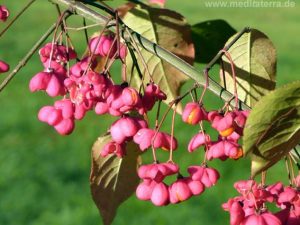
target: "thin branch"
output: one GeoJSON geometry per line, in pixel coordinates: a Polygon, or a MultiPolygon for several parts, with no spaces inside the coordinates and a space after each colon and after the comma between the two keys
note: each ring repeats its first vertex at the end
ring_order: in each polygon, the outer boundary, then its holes
{"type": "Polygon", "coordinates": [[[1,32],[0,35],[0,37],[8,30],[21,15],[33,4],[31,3],[33,3],[37,0],[32,0],[30,1],[29,1],[21,11],[13,18],[1,32]]]}
{"type": "Polygon", "coordinates": [[[18,64],[14,69],[3,81],[0,85],[0,92],[3,90],[14,77],[21,68],[24,67],[31,58],[33,55],[40,47],[47,38],[52,34],[56,27],[56,23],[52,25],[47,31],[36,43],[24,57],[18,64]]]}

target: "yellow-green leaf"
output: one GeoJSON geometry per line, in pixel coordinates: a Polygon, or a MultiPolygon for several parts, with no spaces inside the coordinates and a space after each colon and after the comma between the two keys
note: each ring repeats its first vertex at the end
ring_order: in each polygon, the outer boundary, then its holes
{"type": "MultiPolygon", "coordinates": [[[[142,35],[146,38],[170,51],[183,59],[189,63],[192,64],[194,60],[194,48],[191,37],[191,30],[185,18],[179,14],[173,11],[167,9],[153,8],[146,6],[137,5],[137,6],[129,11],[125,16],[123,20],[129,27],[142,35]]],[[[141,48],[139,48],[150,72],[154,80],[168,96],[166,103],[168,103],[175,99],[179,94],[181,86],[188,78],[181,72],[163,60],[141,48]]],[[[127,78],[130,85],[139,88],[142,82],[139,76],[136,67],[129,53],[126,59],[127,67],[127,78]]],[[[144,80],[144,84],[149,83],[150,78],[145,67],[144,67],[141,59],[137,53],[135,53],[141,72],[145,77],[144,80]]]]}
{"type": "Polygon", "coordinates": [[[258,102],[251,112],[245,126],[243,141],[243,147],[245,154],[251,156],[252,164],[252,176],[254,176],[258,173],[269,168],[283,157],[300,142],[300,82],[295,82],[279,88],[265,96],[258,102]]]}
{"type": "Polygon", "coordinates": [[[98,208],[103,220],[104,225],[110,225],[115,217],[118,207],[134,193],[139,181],[137,174],[137,168],[140,161],[139,157],[140,153],[137,147],[137,145],[131,142],[127,144],[127,155],[123,158],[119,158],[114,155],[109,155],[105,157],[100,156],[103,146],[111,140],[111,135],[104,135],[106,136],[99,137],[92,147],[92,165],[90,179],[90,185],[93,199],[98,208]]]}
{"type": "MultiPolygon", "coordinates": [[[[274,89],[276,84],[275,80],[276,76],[276,50],[270,39],[263,33],[257,30],[253,29],[249,33],[245,33],[228,51],[232,58],[235,65],[235,69],[237,78],[238,97],[245,103],[251,107],[253,107],[259,99],[270,91],[274,89]]],[[[232,77],[231,67],[227,58],[223,56],[225,75],[225,85],[222,70],[221,71],[221,75],[222,85],[231,92],[234,93],[234,83],[232,77]]],[[[234,36],[228,40],[227,44],[233,40],[234,36]]]]}

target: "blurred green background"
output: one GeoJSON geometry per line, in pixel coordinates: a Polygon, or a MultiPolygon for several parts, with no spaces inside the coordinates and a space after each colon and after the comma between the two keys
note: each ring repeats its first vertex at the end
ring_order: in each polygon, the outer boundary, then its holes
{"type": "MultiPolygon", "coordinates": [[[[40,107],[54,102],[43,93],[29,93],[28,84],[31,76],[43,69],[36,54],[26,67],[20,72],[6,89],[0,93],[0,224],[13,225],[80,225],[84,224],[91,225],[101,224],[97,209],[92,202],[89,187],[90,157],[90,149],[95,139],[106,130],[108,126],[114,119],[109,117],[99,117],[90,112],[82,122],[77,122],[75,132],[67,137],[61,137],[50,127],[38,121],[36,116],[40,107]]],[[[300,3],[296,2],[296,7],[292,8],[206,8],[203,0],[168,0],[166,7],[177,11],[184,15],[191,24],[211,19],[226,19],[235,29],[240,30],[246,26],[254,27],[264,32],[273,40],[278,52],[278,86],[300,78],[300,44],[299,39],[300,3]]],[[[119,212],[113,224],[124,225],[154,224],[159,225],[173,224],[198,225],[210,224],[214,225],[229,224],[228,216],[221,208],[221,204],[236,194],[231,185],[236,180],[249,178],[249,160],[245,159],[237,162],[231,161],[222,162],[217,161],[210,164],[219,169],[222,177],[218,185],[206,191],[202,196],[193,198],[181,204],[158,208],[147,202],[138,201],[135,196],[120,207],[119,212]]],[[[21,58],[56,19],[57,15],[54,5],[45,0],[38,0],[2,38],[0,42],[0,59],[5,59],[13,68],[21,58]]],[[[175,154],[176,161],[181,164],[184,170],[188,165],[200,163],[203,155],[188,155],[186,147],[190,137],[196,133],[196,129],[182,124],[177,117],[176,129],[175,133],[181,143],[179,149],[175,154]]],[[[283,163],[279,163],[270,173],[267,181],[272,182],[279,179],[287,181],[286,174],[283,163]]],[[[4,0],[0,3],[7,5],[13,17],[23,6],[27,1],[16,1],[4,0]]],[[[78,51],[82,53],[85,47],[84,36],[82,32],[72,32],[72,37],[78,51]]],[[[222,103],[209,93],[205,101],[209,109],[218,108],[222,103]]],[[[72,18],[72,25],[80,26],[83,21],[79,18],[72,18]]],[[[119,68],[115,67],[111,73],[119,75],[119,68]]],[[[168,130],[170,124],[166,123],[163,129],[168,130]]],[[[145,162],[149,162],[149,154],[145,158],[145,162]]],[[[1,22],[0,29],[5,26],[1,22]]],[[[200,69],[204,65],[196,65],[200,69]]],[[[1,74],[0,81],[5,76],[1,74]]]]}

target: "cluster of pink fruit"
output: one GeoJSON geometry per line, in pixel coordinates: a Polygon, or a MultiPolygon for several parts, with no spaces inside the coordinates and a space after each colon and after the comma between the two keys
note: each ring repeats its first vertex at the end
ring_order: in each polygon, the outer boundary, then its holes
{"type": "MultiPolygon", "coordinates": [[[[7,8],[5,7],[7,6],[1,5],[0,6],[0,20],[3,22],[5,22],[9,16],[9,12],[7,8]]],[[[9,65],[5,62],[1,60],[0,61],[0,74],[2,73],[6,73],[10,69],[9,65]]]]}
{"type": "Polygon", "coordinates": [[[195,102],[191,102],[186,105],[183,112],[182,116],[182,120],[187,123],[193,125],[200,124],[198,123],[205,120],[210,122],[212,127],[219,132],[219,137],[217,141],[213,142],[208,134],[201,130],[197,135],[193,136],[189,143],[188,148],[188,152],[194,152],[198,147],[204,146],[206,153],[206,159],[211,160],[217,158],[224,160],[228,158],[237,159],[243,156],[243,152],[241,147],[238,142],[240,138],[243,134],[243,130],[249,113],[249,111],[242,111],[236,110],[223,113],[216,111],[212,111],[208,113],[200,104],[195,102]]]}
{"type": "Polygon", "coordinates": [[[257,183],[253,180],[239,181],[234,184],[235,189],[242,195],[229,199],[227,203],[223,204],[223,210],[230,212],[230,224],[233,225],[300,225],[300,174],[298,177],[294,179],[294,187],[290,186],[284,186],[281,181],[269,186],[264,186],[257,183]],[[273,213],[267,209],[267,204],[274,204],[281,209],[278,213],[273,213]]]}
{"type": "Polygon", "coordinates": [[[64,96],[63,100],[56,101],[54,106],[45,106],[40,111],[38,117],[42,122],[45,122],[54,127],[56,131],[63,135],[68,135],[74,130],[75,124],[75,120],[80,120],[84,118],[86,112],[95,109],[96,114],[102,114],[109,113],[115,116],[120,116],[137,106],[139,98],[139,94],[133,89],[126,87],[126,85],[115,85],[108,72],[104,73],[99,73],[95,71],[97,61],[97,57],[107,57],[112,60],[125,57],[127,52],[126,46],[122,44],[119,52],[113,35],[109,33],[91,39],[89,43],[90,55],[78,61],[76,52],[72,49],[60,44],[54,43],[47,43],[39,52],[41,61],[45,70],[37,74],[30,80],[29,89],[33,92],[43,90],[51,97],[64,96]],[[77,60],[69,69],[66,68],[70,61],[77,60]],[[128,95],[132,98],[128,101],[128,95]]]}
{"type": "Polygon", "coordinates": [[[216,184],[219,178],[219,174],[217,170],[203,166],[190,166],[188,169],[189,177],[183,177],[179,172],[179,166],[171,162],[167,163],[157,163],[146,165],[141,166],[138,171],[139,177],[143,180],[137,188],[136,193],[137,197],[142,200],[151,200],[152,203],[157,206],[164,206],[170,204],[176,204],[187,200],[193,196],[197,196],[204,192],[205,188],[208,188],[216,184]],[[177,174],[177,180],[168,186],[163,180],[168,176],[175,175],[173,174],[177,174]]]}
{"type": "MultiPolygon", "coordinates": [[[[150,83],[145,89],[144,94],[140,95],[134,88],[126,87],[116,95],[111,105],[111,109],[115,110],[119,113],[114,113],[115,116],[121,116],[121,118],[117,120],[111,125],[110,130],[112,141],[105,145],[101,154],[103,156],[110,154],[115,154],[120,157],[124,157],[126,143],[132,140],[139,145],[141,151],[144,151],[152,146],[156,149],[161,148],[167,150],[173,149],[174,151],[177,147],[177,140],[166,133],[153,130],[148,128],[148,124],[145,120],[138,117],[129,116],[123,113],[136,111],[141,115],[143,115],[153,108],[155,102],[166,99],[166,95],[161,91],[157,85],[150,83]]],[[[102,104],[99,108],[103,109],[102,104]]],[[[96,107],[96,113],[97,111],[97,105],[96,107]]]]}

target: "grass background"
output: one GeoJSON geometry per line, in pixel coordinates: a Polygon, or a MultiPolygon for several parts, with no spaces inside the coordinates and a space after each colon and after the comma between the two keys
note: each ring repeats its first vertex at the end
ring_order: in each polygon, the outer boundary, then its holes
{"type": "MultiPolygon", "coordinates": [[[[43,93],[31,94],[28,90],[28,83],[31,77],[42,69],[36,54],[28,65],[20,72],[6,89],[0,93],[0,224],[13,225],[80,225],[85,224],[90,225],[101,224],[98,212],[91,199],[88,180],[90,169],[90,149],[96,137],[105,131],[113,119],[109,117],[99,117],[90,112],[83,121],[76,124],[76,130],[71,136],[61,137],[50,127],[38,121],[36,115],[40,107],[54,102],[43,93]]],[[[292,8],[207,8],[202,0],[193,1],[169,0],[165,6],[183,14],[191,24],[212,19],[225,19],[234,27],[239,30],[246,26],[251,26],[263,31],[273,40],[278,52],[278,86],[299,79],[300,67],[300,44],[299,39],[300,3],[296,2],[296,7],[292,8]]],[[[220,205],[235,194],[231,184],[236,180],[249,178],[249,160],[241,160],[237,162],[228,161],[223,163],[217,161],[210,164],[219,169],[222,177],[218,185],[206,191],[205,194],[178,205],[158,208],[147,202],[138,201],[134,195],[120,209],[114,224],[123,225],[154,224],[159,225],[174,224],[199,225],[206,224],[219,225],[228,223],[228,215],[222,211],[220,205]]],[[[55,20],[57,15],[54,6],[46,0],[38,0],[2,38],[0,42],[0,58],[6,60],[13,67],[55,20]]],[[[200,163],[201,157],[192,156],[186,153],[186,148],[189,138],[197,131],[177,121],[175,134],[181,142],[180,149],[176,154],[176,160],[185,168],[190,164],[200,163]]],[[[282,162],[271,170],[271,174],[268,179],[270,182],[280,179],[286,181],[286,175],[282,162]]],[[[7,5],[13,17],[27,1],[14,1],[4,0],[0,3],[7,5]]],[[[71,35],[79,51],[84,51],[83,32],[71,35]]],[[[205,101],[209,108],[216,108],[220,104],[209,93],[205,101]]],[[[119,72],[115,67],[112,72],[118,76],[119,72]]],[[[74,18],[73,25],[81,20],[74,18]]],[[[4,24],[0,24],[0,29],[4,28],[4,24]]],[[[169,123],[162,129],[168,129],[169,123]]]]}

